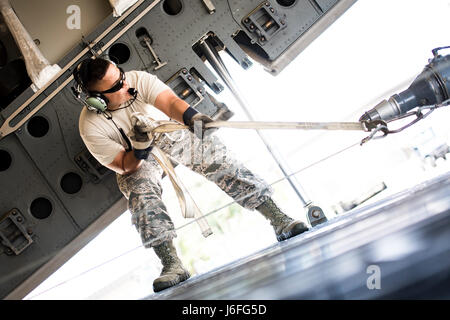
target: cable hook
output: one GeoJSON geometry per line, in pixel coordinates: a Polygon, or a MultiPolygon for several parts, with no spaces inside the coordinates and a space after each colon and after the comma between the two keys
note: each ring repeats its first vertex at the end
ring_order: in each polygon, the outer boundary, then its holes
{"type": "Polygon", "coordinates": [[[374,122],[369,124],[367,123],[365,124],[367,128],[371,130],[371,134],[363,139],[362,139],[360,144],[361,146],[365,143],[371,140],[376,139],[384,138],[385,137],[390,133],[388,128],[385,122],[380,120],[376,120],[378,121],[372,121],[374,122]],[[376,137],[375,135],[380,131],[384,134],[381,136],[376,137]],[[378,126],[374,127],[373,126],[375,122],[378,122],[378,126]]]}

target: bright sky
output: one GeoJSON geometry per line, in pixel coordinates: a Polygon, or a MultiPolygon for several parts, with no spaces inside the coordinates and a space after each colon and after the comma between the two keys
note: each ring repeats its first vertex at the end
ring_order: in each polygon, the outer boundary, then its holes
{"type": "MultiPolygon", "coordinates": [[[[244,71],[231,59],[222,54],[230,71],[249,104],[250,113],[259,121],[357,121],[362,114],[383,99],[406,88],[415,76],[419,74],[431,56],[431,50],[436,47],[450,45],[450,0],[380,0],[376,1],[360,0],[318,38],[277,77],[271,76],[255,63],[250,70],[244,71]]],[[[296,175],[311,201],[322,207],[329,218],[334,216],[333,205],[356,198],[364,191],[383,181],[389,188],[372,201],[412,186],[421,181],[448,171],[450,161],[439,161],[437,167],[426,166],[414,152],[412,147],[429,148],[450,141],[448,110],[438,110],[423,122],[403,133],[356,147],[296,175]]],[[[138,299],[152,293],[151,283],[159,274],[161,268],[155,254],[141,247],[140,239],[130,221],[130,215],[127,211],[54,274],[28,295],[25,299],[138,299]]],[[[272,229],[264,219],[244,210],[243,218],[234,218],[224,227],[225,234],[202,239],[195,224],[179,230],[179,240],[192,249],[182,249],[182,258],[193,259],[197,275],[266,247],[275,241],[272,229]]],[[[301,131],[264,131],[266,136],[278,149],[293,173],[362,139],[366,134],[359,132],[302,132],[301,131]]],[[[255,133],[223,129],[218,133],[239,159],[269,182],[279,180],[281,175],[274,162],[255,133]]],[[[191,194],[205,213],[230,202],[217,188],[184,168],[177,168],[177,172],[192,190],[191,194]]],[[[289,215],[305,221],[305,213],[300,202],[286,181],[275,185],[275,199],[289,215]]],[[[178,228],[187,222],[181,218],[170,182],[166,178],[163,185],[169,211],[178,228]]],[[[225,91],[216,97],[235,112],[234,121],[248,120],[229,92],[225,91]]]]}

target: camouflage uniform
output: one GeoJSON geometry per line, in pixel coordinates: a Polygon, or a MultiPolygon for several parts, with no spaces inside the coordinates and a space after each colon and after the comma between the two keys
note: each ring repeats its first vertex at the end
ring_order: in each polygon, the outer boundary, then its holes
{"type": "MultiPolygon", "coordinates": [[[[207,134],[202,141],[189,131],[183,130],[163,135],[160,140],[155,143],[174,163],[179,163],[202,175],[214,183],[242,206],[248,209],[253,210],[269,198],[273,191],[267,183],[230,156],[224,144],[213,134],[207,134]]],[[[143,244],[148,248],[156,246],[165,241],[173,239],[176,235],[174,225],[167,212],[167,208],[162,201],[162,189],[160,181],[162,177],[163,170],[151,154],[148,158],[136,172],[125,175],[117,175],[117,180],[120,190],[128,200],[128,207],[132,215],[132,222],[140,234],[143,244]]]]}

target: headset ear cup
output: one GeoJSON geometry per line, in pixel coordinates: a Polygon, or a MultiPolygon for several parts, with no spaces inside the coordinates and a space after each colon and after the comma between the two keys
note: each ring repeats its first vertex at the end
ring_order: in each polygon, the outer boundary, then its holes
{"type": "Polygon", "coordinates": [[[101,94],[97,93],[91,93],[86,99],[85,101],[87,105],[88,109],[96,111],[104,111],[107,109],[108,99],[101,94]]]}

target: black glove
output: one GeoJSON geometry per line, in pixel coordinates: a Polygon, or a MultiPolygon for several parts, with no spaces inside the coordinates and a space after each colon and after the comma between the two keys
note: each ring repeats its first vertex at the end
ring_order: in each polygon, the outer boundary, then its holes
{"type": "Polygon", "coordinates": [[[149,136],[146,130],[147,128],[145,121],[140,121],[140,118],[132,116],[132,123],[133,127],[129,135],[131,144],[132,145],[134,154],[137,159],[143,160],[147,159],[153,147],[152,145],[153,141],[149,136]]]}
{"type": "MultiPolygon", "coordinates": [[[[196,134],[199,139],[202,139],[206,131],[205,124],[215,121],[208,116],[204,114],[199,112],[191,107],[190,107],[184,112],[183,116],[183,120],[185,124],[185,125],[189,126],[189,130],[193,133],[196,134]]],[[[215,131],[215,129],[208,129],[209,132],[215,131]]]]}

